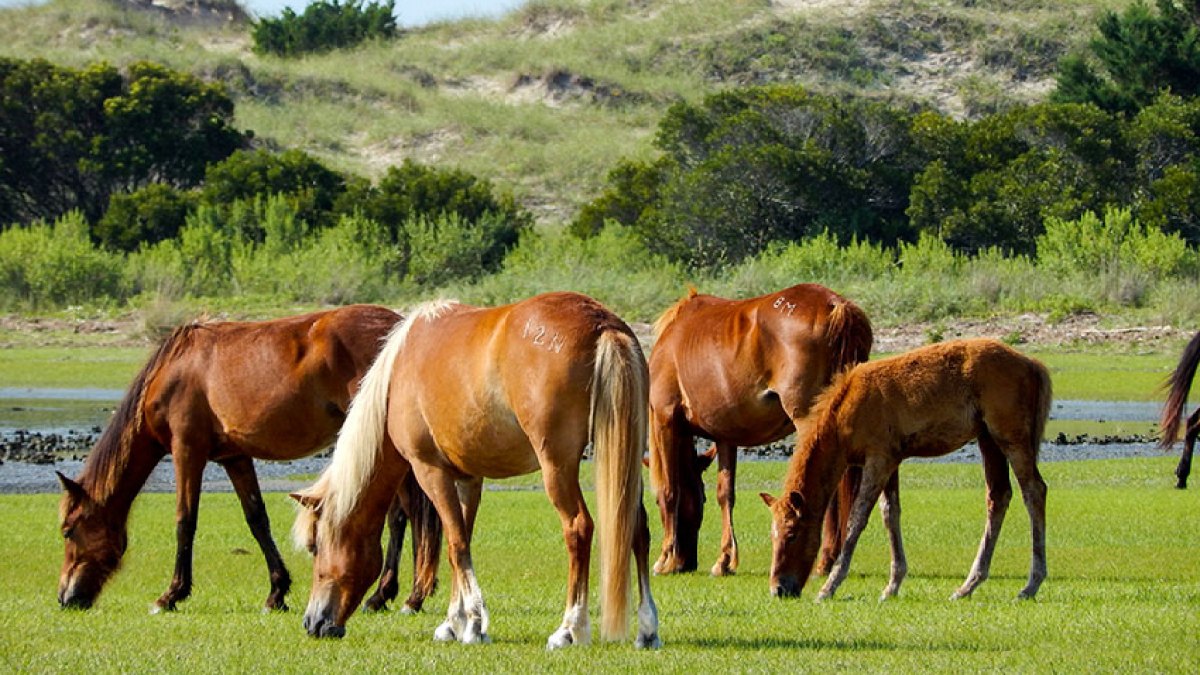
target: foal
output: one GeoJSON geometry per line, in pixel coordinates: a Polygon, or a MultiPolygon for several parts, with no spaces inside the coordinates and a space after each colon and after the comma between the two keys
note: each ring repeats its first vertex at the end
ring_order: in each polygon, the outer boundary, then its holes
{"type": "Polygon", "coordinates": [[[885,486],[904,458],[941,456],[950,453],[972,439],[978,439],[987,485],[987,517],[982,541],[968,577],[952,598],[968,597],[987,577],[994,548],[1012,492],[1008,470],[1011,463],[1031,519],[1032,559],[1028,580],[1018,598],[1033,598],[1046,575],[1045,546],[1045,485],[1037,466],[1037,457],[1051,401],[1051,380],[1044,365],[992,339],[972,339],[927,346],[899,356],[862,364],[835,379],[814,405],[811,425],[792,458],[779,500],[762,492],[761,496],[772,512],[773,561],[769,585],[774,596],[798,596],[810,573],[820,540],[821,515],[847,465],[863,465],[862,483],[851,510],[847,536],[842,550],[817,599],[830,598],[845,578],[852,555],[874,503],[883,491],[882,511],[892,550],[891,574],[883,599],[896,594],[907,570],[900,531],[898,491],[885,486]]]}

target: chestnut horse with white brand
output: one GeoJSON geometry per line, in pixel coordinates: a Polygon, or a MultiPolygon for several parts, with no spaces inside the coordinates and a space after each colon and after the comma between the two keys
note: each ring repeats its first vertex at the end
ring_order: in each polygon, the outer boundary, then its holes
{"type": "MultiPolygon", "coordinates": [[[[203,470],[210,460],[223,466],[241,502],[247,522],[266,559],[271,583],[266,608],[283,610],[291,579],[273,540],[252,459],[287,460],[308,456],[326,447],[333,440],[360,379],[378,352],[381,340],[402,318],[384,307],[359,305],[265,322],[195,322],[175,328],[140,371],[87,460],[78,480],[58,474],[65,491],[59,511],[66,552],[57,595],[62,607],[89,608],[120,563],[127,546],[126,526],[131,505],[155,466],[168,452],[173,458],[177,490],[177,547],[174,577],[155,605],[155,610],[172,610],[191,593],[192,553],[203,470]]],[[[411,483],[402,498],[415,513],[425,513],[424,520],[413,520],[414,547],[420,576],[408,602],[414,610],[433,589],[442,526],[430,509],[419,509],[425,495],[411,483]]]]}
{"type": "Polygon", "coordinates": [[[305,546],[315,537],[313,588],[303,624],[311,636],[342,637],[347,620],[379,564],[379,534],[390,493],[410,468],[440,514],[446,533],[453,585],[446,621],[433,633],[436,641],[488,642],[489,617],[472,564],[471,539],[484,478],[504,478],[541,470],[547,496],[558,512],[569,558],[566,609],[562,625],[548,638],[549,649],[589,642],[588,583],[593,524],[579,484],[578,469],[590,439],[595,460],[601,569],[601,635],[617,640],[627,632],[631,554],[636,560],[640,598],[636,644],[641,648],[659,645],[657,611],[649,587],[649,533],[642,501],[641,459],[646,445],[647,366],[638,342],[626,324],[591,298],[573,293],[550,293],[498,308],[477,308],[450,302],[431,303],[418,308],[388,339],[353,402],[330,464],[312,488],[294,497],[310,509],[299,514],[293,531],[305,546]]]}
{"type": "MultiPolygon", "coordinates": [[[[796,431],[808,414],[810,403],[835,374],[868,358],[874,337],[868,317],[855,304],[821,285],[803,284],[752,299],[730,300],[692,292],[664,313],[655,324],[657,339],[650,358],[650,468],[663,523],[663,550],[653,569],[662,574],[696,570],[698,563],[698,537],[705,502],[702,475],[715,454],[718,464],[717,496],[722,518],[721,550],[711,572],[718,577],[735,572],[739,559],[733,524],[737,448],[775,442],[796,431]],[[715,441],[715,450],[697,456],[693,439],[698,436],[715,441]]],[[[835,505],[826,532],[830,563],[844,535],[835,505]]],[[[848,508],[854,480],[848,476],[844,509],[848,508]]]]}
{"type": "MultiPolygon", "coordinates": [[[[1200,359],[1200,333],[1197,333],[1186,346],[1178,364],[1166,383],[1169,393],[1162,412],[1160,421],[1161,437],[1158,447],[1168,450],[1178,438],[1179,430],[1188,396],[1200,359]]],[[[1176,489],[1186,489],[1190,473],[1193,454],[1197,438],[1200,434],[1200,407],[1187,418],[1185,430],[1184,447],[1175,472],[1177,479],[1176,489]]]]}
{"type": "Polygon", "coordinates": [[[863,466],[862,482],[851,511],[845,544],[817,599],[830,598],[846,576],[853,552],[876,499],[883,492],[882,511],[892,550],[891,574],[883,598],[894,596],[908,570],[900,533],[898,493],[885,487],[905,457],[937,457],[952,452],[974,438],[978,440],[987,486],[987,516],[984,534],[969,576],[952,597],[967,597],[987,578],[996,541],[1012,494],[1009,465],[1017,478],[1031,522],[1032,558],[1028,581],[1018,597],[1033,599],[1046,575],[1045,538],[1046,485],[1038,471],[1037,458],[1051,402],[1051,379],[1044,365],[992,339],[971,339],[931,345],[901,355],[860,365],[836,379],[815,403],[810,426],[792,458],[779,500],[763,492],[761,496],[773,512],[772,530],[773,552],[770,585],[774,596],[798,596],[811,570],[819,541],[820,517],[836,483],[849,465],[863,466]]]}

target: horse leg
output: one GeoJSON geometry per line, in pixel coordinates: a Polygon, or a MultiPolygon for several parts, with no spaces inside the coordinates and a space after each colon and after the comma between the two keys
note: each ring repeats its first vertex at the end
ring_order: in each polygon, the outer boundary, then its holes
{"type": "Polygon", "coordinates": [[[639,604],[637,612],[638,620],[638,632],[634,647],[656,649],[661,647],[661,640],[658,634],[658,611],[650,590],[650,573],[649,562],[650,536],[647,513],[643,505],[638,503],[638,520],[635,526],[633,548],[638,578],[639,604]]]}
{"type": "Polygon", "coordinates": [[[864,467],[862,481],[850,512],[846,538],[841,551],[829,575],[817,596],[817,602],[831,598],[848,574],[848,568],[859,538],[866,526],[873,507],[889,478],[896,470],[895,462],[883,461],[870,462],[864,467]]]}
{"type": "Polygon", "coordinates": [[[590,642],[591,632],[588,614],[588,577],[594,524],[583,498],[578,481],[578,466],[559,466],[547,464],[543,469],[543,478],[547,496],[558,513],[568,554],[568,573],[566,607],[561,626],[548,637],[547,649],[556,649],[573,645],[584,645],[590,642]]]}
{"type": "Polygon", "coordinates": [[[733,510],[735,503],[735,491],[737,456],[737,447],[733,444],[717,442],[718,473],[717,484],[717,498],[722,517],[722,535],[720,552],[717,560],[710,571],[713,576],[725,576],[735,573],[739,562],[736,537],[734,532],[733,517],[733,510]]]}
{"type": "Polygon", "coordinates": [[[880,599],[885,600],[896,595],[902,582],[907,574],[907,562],[903,544],[900,526],[900,519],[901,511],[899,493],[899,476],[897,470],[889,478],[882,494],[881,506],[881,512],[889,538],[891,554],[891,562],[889,582],[882,594],[880,599]]]}
{"type": "MultiPolygon", "coordinates": [[[[489,618],[479,585],[473,570],[470,548],[471,533],[463,514],[469,507],[461,501],[459,488],[453,476],[437,467],[426,464],[413,463],[413,468],[421,487],[433,503],[442,521],[447,541],[447,555],[452,571],[452,592],[446,620],[435,630],[434,639],[438,641],[458,640],[463,643],[484,643],[489,641],[487,634],[489,618]]],[[[475,481],[481,489],[482,481],[475,481]]]]}
{"type": "Polygon", "coordinates": [[[266,599],[265,610],[288,611],[285,598],[290,588],[291,580],[289,573],[271,534],[268,514],[261,493],[252,459],[245,455],[236,455],[221,462],[240,501],[246,521],[265,558],[269,573],[271,589],[266,599]]]}
{"type": "Polygon", "coordinates": [[[402,486],[401,496],[409,515],[412,526],[413,570],[413,579],[411,592],[400,611],[405,614],[413,614],[421,611],[424,601],[434,593],[437,583],[437,569],[439,564],[442,533],[442,523],[433,505],[417,483],[415,477],[410,475],[402,486]]]}
{"type": "Polygon", "coordinates": [[[687,431],[678,414],[672,414],[661,420],[659,414],[652,413],[651,431],[660,450],[656,455],[664,464],[658,471],[663,478],[658,490],[657,498],[662,518],[662,552],[652,568],[656,574],[670,574],[694,571],[698,563],[698,534],[703,515],[703,484],[694,474],[693,457],[695,453],[693,435],[687,431]],[[697,490],[693,482],[700,485],[698,494],[692,494],[697,490]]]}
{"type": "Polygon", "coordinates": [[[1186,489],[1192,461],[1193,453],[1197,438],[1200,434],[1200,407],[1187,419],[1184,447],[1175,473],[1177,477],[1176,489],[1186,489]]]}
{"type": "Polygon", "coordinates": [[[817,576],[824,576],[828,574],[841,550],[846,536],[846,528],[850,511],[861,482],[862,466],[848,466],[838,486],[838,490],[827,508],[823,528],[822,542],[814,572],[817,576]]]}
{"type": "Polygon", "coordinates": [[[192,556],[203,471],[208,453],[205,448],[184,438],[186,432],[180,432],[172,439],[171,448],[175,470],[177,490],[176,530],[177,546],[174,574],[167,590],[156,601],[151,613],[176,610],[176,604],[190,596],[192,584],[192,556]]]}
{"type": "Polygon", "coordinates": [[[383,566],[377,584],[376,591],[363,604],[363,612],[373,612],[386,610],[388,602],[398,596],[398,565],[403,546],[404,535],[408,519],[401,506],[400,499],[396,498],[389,507],[387,518],[389,538],[383,566]]]}
{"type": "MultiPolygon", "coordinates": [[[[1022,492],[1022,496],[1030,518],[1032,546],[1031,565],[1027,584],[1018,595],[1018,599],[1033,599],[1047,574],[1045,543],[1045,509],[1047,488],[1036,463],[1037,447],[1023,448],[1007,454],[1022,492]]],[[[1037,443],[1041,439],[1034,439],[1033,443],[1037,443]]]]}
{"type": "Polygon", "coordinates": [[[983,463],[987,493],[987,516],[983,536],[975,559],[968,576],[960,588],[953,593],[950,599],[959,599],[969,596],[988,576],[994,550],[1012,495],[1008,461],[997,443],[985,428],[978,437],[978,441],[983,463]]]}

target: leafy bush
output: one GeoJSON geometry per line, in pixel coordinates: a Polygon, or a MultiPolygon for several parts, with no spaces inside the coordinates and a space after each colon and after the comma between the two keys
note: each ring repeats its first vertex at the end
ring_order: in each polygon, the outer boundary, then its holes
{"type": "Polygon", "coordinates": [[[82,214],[72,211],[51,224],[36,222],[27,227],[10,229],[0,234],[0,307],[37,309],[75,304],[117,296],[120,292],[121,272],[121,257],[94,248],[88,236],[88,226],[82,214]]]}
{"type": "Polygon", "coordinates": [[[394,0],[387,0],[383,3],[371,2],[364,5],[361,0],[347,0],[344,4],[336,0],[319,0],[307,5],[303,13],[298,15],[288,6],[278,19],[261,19],[253,28],[252,35],[255,53],[291,57],[353,46],[373,38],[390,39],[396,35],[394,0]]]}
{"type": "Polygon", "coordinates": [[[181,190],[168,185],[155,183],[128,194],[123,193],[113,194],[106,212],[93,229],[93,238],[105,248],[130,252],[137,250],[139,246],[148,245],[176,237],[188,214],[196,206],[197,198],[193,192],[181,190]]]}
{"type": "Polygon", "coordinates": [[[1186,273],[1196,259],[1181,237],[1164,233],[1156,228],[1148,227],[1135,220],[1128,209],[1108,208],[1102,219],[1089,210],[1076,220],[1053,218],[1047,220],[1045,233],[1037,238],[1037,259],[1040,266],[1057,275],[1077,274],[1084,271],[1104,273],[1135,273],[1156,280],[1186,273]]]}
{"type": "MultiPolygon", "coordinates": [[[[215,207],[230,207],[243,201],[258,199],[273,195],[287,195],[296,209],[298,218],[316,227],[329,225],[338,220],[333,212],[335,204],[346,190],[347,178],[340,173],[327,167],[315,158],[299,150],[289,150],[279,154],[264,150],[236,152],[223,161],[210,165],[206,170],[204,184],[200,194],[201,201],[215,207]]],[[[262,242],[262,232],[251,228],[245,228],[242,234],[262,242]]]]}

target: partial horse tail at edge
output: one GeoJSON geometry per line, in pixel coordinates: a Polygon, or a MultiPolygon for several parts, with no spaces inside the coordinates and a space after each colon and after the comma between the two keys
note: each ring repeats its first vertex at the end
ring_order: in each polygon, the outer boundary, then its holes
{"type": "Polygon", "coordinates": [[[1046,424],[1050,414],[1053,396],[1051,376],[1046,366],[1039,361],[1033,359],[1037,380],[1036,405],[1034,418],[1032,422],[1031,431],[1035,457],[1039,454],[1044,435],[1046,424]]]}
{"type": "Polygon", "coordinates": [[[627,636],[631,586],[630,566],[634,531],[642,495],[641,460],[645,450],[647,431],[648,369],[640,345],[632,335],[616,330],[606,330],[601,334],[596,349],[591,398],[591,435],[596,467],[598,530],[601,548],[600,569],[601,636],[607,640],[620,640],[627,636]]]}
{"type": "Polygon", "coordinates": [[[1159,424],[1161,432],[1159,448],[1168,449],[1179,437],[1179,429],[1187,399],[1200,359],[1200,332],[1198,332],[1186,346],[1177,366],[1164,385],[1168,390],[1168,396],[1163,408],[1159,424]]]}
{"type": "Polygon", "coordinates": [[[357,505],[359,495],[370,482],[380,455],[386,427],[389,388],[396,360],[413,326],[418,322],[438,316],[450,306],[450,301],[435,301],[416,308],[407,319],[396,324],[388,334],[378,355],[364,376],[352,401],[338,436],[331,462],[322,474],[318,482],[324,484],[325,492],[322,502],[322,517],[328,526],[320,529],[319,537],[334,536],[357,505]]]}
{"type": "Polygon", "coordinates": [[[828,319],[827,338],[832,357],[832,373],[836,374],[868,359],[873,345],[873,330],[869,319],[864,311],[854,303],[842,297],[831,309],[828,319]]]}

